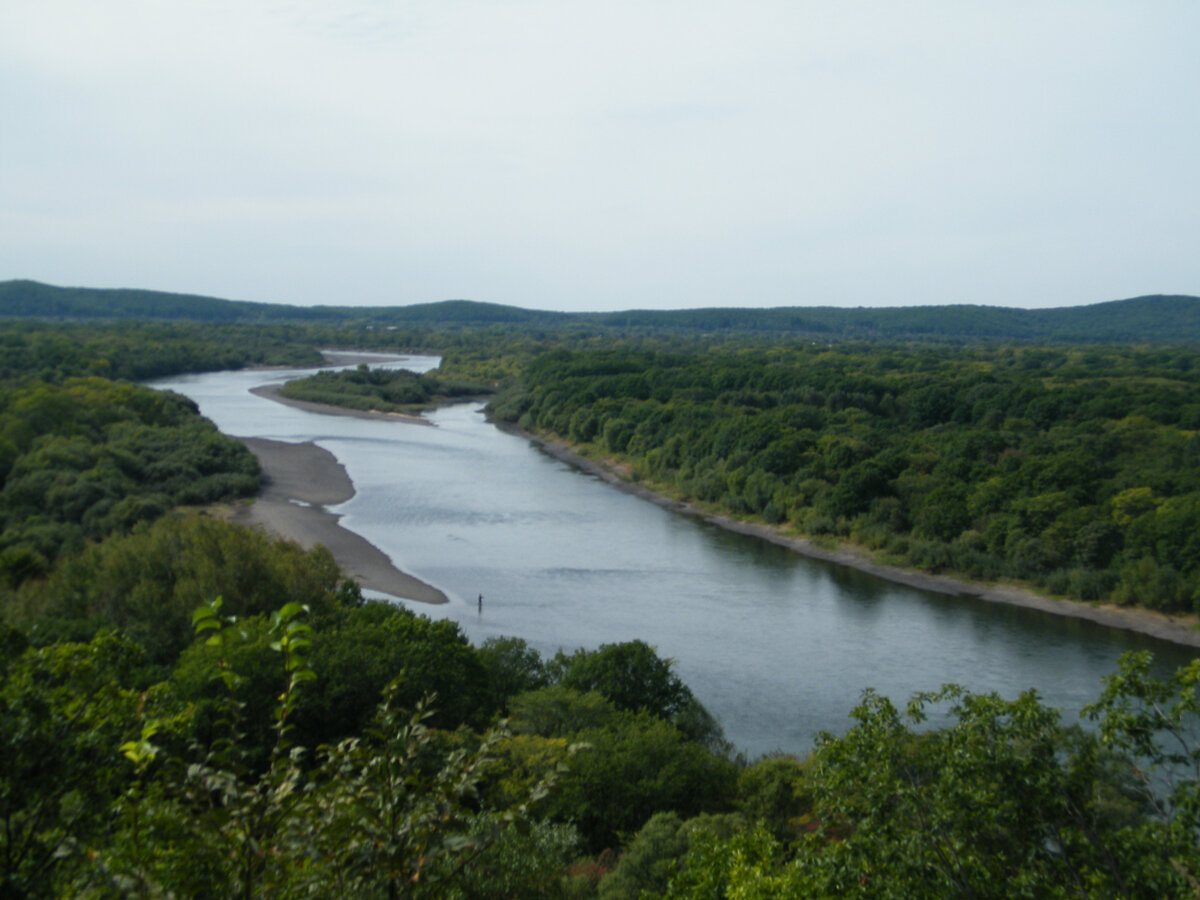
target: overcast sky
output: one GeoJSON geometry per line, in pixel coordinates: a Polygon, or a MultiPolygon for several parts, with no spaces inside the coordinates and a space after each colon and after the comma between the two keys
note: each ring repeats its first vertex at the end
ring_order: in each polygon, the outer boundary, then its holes
{"type": "Polygon", "coordinates": [[[296,304],[387,305],[460,298],[560,310],[796,305],[883,306],[959,303],[1033,307],[1077,305],[1149,293],[1200,293],[1200,1],[1082,2],[646,0],[204,0],[0,0],[0,277],[97,287],[136,287],[296,304]]]}

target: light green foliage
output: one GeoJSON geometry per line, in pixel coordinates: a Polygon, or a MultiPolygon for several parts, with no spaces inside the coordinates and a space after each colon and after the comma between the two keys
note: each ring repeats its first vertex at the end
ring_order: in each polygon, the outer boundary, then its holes
{"type": "Polygon", "coordinates": [[[20,651],[20,641],[6,640],[6,654],[0,661],[0,897],[49,897],[51,876],[61,856],[73,846],[105,831],[105,811],[131,774],[141,748],[128,747],[123,756],[117,749],[148,735],[138,724],[138,707],[149,717],[160,709],[156,696],[141,696],[124,686],[141,662],[136,646],[107,634],[87,644],[70,644],[20,651]]]}
{"type": "Polygon", "coordinates": [[[950,703],[953,721],[947,728],[923,734],[911,732],[888,700],[870,693],[854,714],[856,725],[843,739],[826,739],[816,754],[813,769],[814,795],[823,830],[802,843],[798,864],[823,891],[901,896],[1009,896],[1035,893],[1050,885],[1091,884],[1134,890],[1133,896],[1162,896],[1172,877],[1146,869],[1142,855],[1147,850],[1135,828],[1140,811],[1132,795],[1128,765],[1104,753],[1095,737],[1061,726],[1057,713],[1042,706],[1032,691],[1011,702],[950,687],[936,693],[919,695],[909,704],[907,720],[919,726],[931,705],[950,703]]]}
{"type": "Polygon", "coordinates": [[[508,734],[495,747],[496,764],[490,769],[484,788],[487,797],[497,808],[505,808],[526,795],[549,771],[566,771],[569,762],[576,751],[589,749],[577,744],[571,744],[565,737],[547,737],[529,734],[508,734]]]}
{"type": "Polygon", "coordinates": [[[289,604],[275,613],[263,631],[285,680],[270,718],[275,741],[265,768],[249,766],[239,727],[247,709],[239,697],[252,684],[230,673],[225,654],[244,642],[242,624],[224,616],[219,602],[199,609],[194,616],[199,641],[223,655],[213,674],[228,699],[211,738],[196,761],[158,752],[154,723],[143,722],[137,737],[122,744],[119,755],[135,757],[137,777],[112,809],[117,819],[111,836],[95,835],[95,843],[77,841],[60,856],[56,877],[66,896],[94,897],[222,896],[287,898],[317,896],[392,897],[485,896],[489,880],[521,890],[523,896],[554,897],[555,878],[575,844],[571,829],[532,824],[527,810],[547,792],[557,773],[552,768],[504,810],[482,806],[479,785],[493,763],[499,732],[448,752],[437,748],[427,709],[406,710],[396,701],[403,687],[398,681],[389,688],[374,723],[364,734],[331,746],[314,768],[304,762],[309,754],[294,743],[291,719],[315,675],[307,662],[313,634],[301,605],[289,604]]]}
{"type": "MultiPolygon", "coordinates": [[[[665,897],[879,897],[1115,897],[1158,898],[1194,896],[1197,832],[1186,816],[1187,792],[1173,794],[1176,812],[1156,818],[1146,806],[1147,795],[1128,759],[1109,752],[1097,736],[1060,725],[1057,713],[1042,706],[1032,692],[1008,702],[993,695],[973,695],[951,686],[915,697],[903,715],[886,699],[870,692],[854,712],[855,726],[843,737],[826,736],[813,757],[806,779],[818,828],[787,844],[770,833],[765,821],[730,838],[713,837],[693,841],[665,897]],[[931,708],[949,703],[950,724],[937,730],[920,731],[931,708]]],[[[1190,719],[1187,669],[1169,684],[1154,683],[1137,657],[1125,660],[1097,707],[1108,743],[1128,749],[1142,748],[1159,761],[1178,754],[1153,736],[1170,733],[1173,710],[1190,719]],[[1167,714],[1164,720],[1149,707],[1156,705],[1167,714]]]]}
{"type": "Polygon", "coordinates": [[[641,896],[666,900],[724,900],[728,897],[750,900],[783,900],[787,898],[836,896],[800,888],[782,867],[783,854],[780,846],[763,826],[753,826],[730,834],[719,820],[698,823],[689,838],[687,854],[676,865],[677,873],[671,877],[665,892],[651,891],[641,896]]]}
{"type": "Polygon", "coordinates": [[[1196,845],[1200,829],[1200,697],[1196,694],[1200,678],[1200,661],[1192,661],[1165,680],[1153,677],[1149,652],[1125,654],[1116,673],[1107,678],[1101,697],[1084,712],[1098,723],[1105,744],[1138,760],[1143,799],[1154,808],[1164,826],[1162,851],[1174,868],[1187,872],[1192,881],[1200,882],[1200,854],[1196,845]]]}

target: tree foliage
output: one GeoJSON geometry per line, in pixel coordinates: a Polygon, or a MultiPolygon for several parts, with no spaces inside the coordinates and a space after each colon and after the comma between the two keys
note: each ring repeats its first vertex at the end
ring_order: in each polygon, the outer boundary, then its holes
{"type": "Polygon", "coordinates": [[[429,373],[418,374],[404,369],[370,368],[363,364],[355,370],[322,371],[310,376],[286,382],[281,390],[282,395],[289,398],[363,410],[390,412],[415,412],[439,404],[490,393],[492,389],[484,385],[448,380],[441,376],[429,373]]]}
{"type": "Polygon", "coordinates": [[[1200,402],[1200,356],[1191,348],[938,347],[873,344],[805,345],[739,341],[699,346],[646,341],[542,351],[525,367],[523,378],[494,398],[493,414],[541,435],[561,438],[591,455],[611,460],[660,490],[734,516],[752,518],[812,536],[851,540],[901,564],[985,579],[1015,578],[1083,600],[1111,599],[1169,611],[1195,611],[1200,600],[1200,402]]]}

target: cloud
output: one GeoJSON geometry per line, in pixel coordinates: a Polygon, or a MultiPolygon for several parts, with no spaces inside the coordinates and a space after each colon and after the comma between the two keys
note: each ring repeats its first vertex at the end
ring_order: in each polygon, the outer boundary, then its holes
{"type": "Polygon", "coordinates": [[[98,285],[129,285],[293,302],[395,303],[461,297],[555,308],[838,303],[980,302],[1019,305],[1081,303],[1158,290],[1198,292],[1196,142],[1200,65],[1191,45],[1200,9],[1187,4],[1059,3],[1006,5],[777,2],[424,2],[64,2],[47,0],[0,10],[0,108],[10,136],[0,140],[0,239],[9,250],[6,276],[98,285]]]}

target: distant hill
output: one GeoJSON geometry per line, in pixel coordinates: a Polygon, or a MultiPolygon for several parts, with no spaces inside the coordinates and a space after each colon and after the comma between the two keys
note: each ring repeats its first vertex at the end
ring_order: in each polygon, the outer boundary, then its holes
{"type": "Polygon", "coordinates": [[[63,288],[26,280],[0,282],[0,317],[85,320],[185,320],[215,323],[308,323],[438,327],[507,325],[543,328],[588,328],[615,331],[764,335],[821,339],[977,340],[1035,342],[1200,342],[1200,297],[1153,295],[1076,307],[1034,310],[968,305],[879,308],[794,307],[762,309],[718,308],[669,311],[635,310],[610,313],[573,313],[547,312],[461,299],[394,307],[300,306],[229,300],[201,296],[130,289],[63,288]]]}
{"type": "Polygon", "coordinates": [[[794,307],[767,309],[743,309],[729,308],[676,311],[634,311],[588,315],[587,320],[614,328],[648,328],[713,332],[744,331],[845,339],[908,339],[1085,342],[1200,342],[1200,297],[1155,295],[1075,307],[1035,310],[967,305],[878,308],[794,307]]]}

